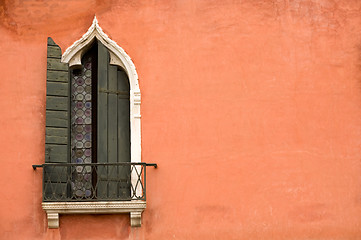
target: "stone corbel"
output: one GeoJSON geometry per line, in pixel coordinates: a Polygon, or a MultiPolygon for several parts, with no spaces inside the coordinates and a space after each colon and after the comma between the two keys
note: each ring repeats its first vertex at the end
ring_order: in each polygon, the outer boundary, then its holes
{"type": "Polygon", "coordinates": [[[48,227],[49,228],[53,229],[55,228],[59,228],[59,214],[57,212],[53,212],[49,211],[48,213],[47,211],[48,227]]]}
{"type": "Polygon", "coordinates": [[[134,212],[130,212],[130,216],[131,226],[134,227],[140,227],[141,225],[141,216],[142,212],[140,211],[136,211],[138,212],[132,211],[134,212]]]}

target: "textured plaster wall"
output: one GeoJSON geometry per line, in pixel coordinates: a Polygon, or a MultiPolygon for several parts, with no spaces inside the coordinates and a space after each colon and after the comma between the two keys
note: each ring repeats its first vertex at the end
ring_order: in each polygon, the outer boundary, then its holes
{"type": "Polygon", "coordinates": [[[0,176],[0,239],[214,239],[361,239],[361,6],[361,0],[246,0],[234,1],[178,0],[110,1],[0,0],[0,161],[2,170],[0,176]],[[143,215],[142,228],[130,229],[128,215],[73,215],[60,217],[60,230],[47,230],[46,216],[41,208],[41,170],[33,171],[30,165],[44,163],[46,51],[46,37],[51,36],[64,50],[88,30],[95,13],[103,30],[131,56],[137,68],[142,96],[142,159],[146,162],[157,162],[159,166],[158,170],[149,169],[147,176],[148,206],[143,215]]]}

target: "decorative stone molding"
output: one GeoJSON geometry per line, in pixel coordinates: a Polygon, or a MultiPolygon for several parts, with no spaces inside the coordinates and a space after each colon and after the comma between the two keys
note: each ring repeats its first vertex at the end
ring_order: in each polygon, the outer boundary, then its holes
{"type": "Polygon", "coordinates": [[[134,104],[139,105],[140,105],[141,101],[141,96],[140,91],[133,91],[134,104]]]}
{"type": "MultiPolygon", "coordinates": [[[[110,63],[116,65],[123,67],[127,73],[131,83],[134,83],[134,85],[138,85],[138,76],[133,63],[131,59],[121,47],[107,36],[99,25],[95,15],[92,24],[88,30],[80,39],[76,41],[63,53],[61,61],[65,63],[68,63],[70,67],[77,65],[81,65],[81,58],[88,49],[95,38],[99,40],[103,45],[107,47],[110,53],[110,63]]],[[[131,86],[132,90],[137,86],[131,86]]]]}
{"type": "Polygon", "coordinates": [[[130,213],[130,221],[132,227],[141,227],[141,215],[146,207],[146,201],[131,200],[133,201],[123,201],[101,202],[43,202],[42,205],[47,214],[48,224],[48,228],[59,228],[59,214],[109,214],[126,213],[130,213]]]}

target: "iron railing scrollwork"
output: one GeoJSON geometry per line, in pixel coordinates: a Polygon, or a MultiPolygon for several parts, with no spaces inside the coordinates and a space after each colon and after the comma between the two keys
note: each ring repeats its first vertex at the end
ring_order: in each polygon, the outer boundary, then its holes
{"type": "Polygon", "coordinates": [[[118,201],[141,200],[146,200],[146,167],[149,166],[157,167],[157,164],[137,163],[83,163],[79,164],[73,163],[47,163],[40,165],[33,165],[34,170],[39,167],[43,168],[43,202],[62,201],[118,201]]]}

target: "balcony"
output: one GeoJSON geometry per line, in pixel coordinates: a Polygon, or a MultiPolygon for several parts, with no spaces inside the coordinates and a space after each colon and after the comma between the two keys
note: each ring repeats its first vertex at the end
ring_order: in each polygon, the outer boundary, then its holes
{"type": "Polygon", "coordinates": [[[59,228],[59,214],[101,214],[130,213],[131,222],[131,226],[136,227],[141,225],[141,214],[144,210],[146,206],[146,166],[158,167],[156,164],[138,163],[83,163],[79,164],[73,163],[47,163],[40,165],[33,165],[34,170],[39,167],[43,167],[43,200],[42,207],[46,211],[48,219],[48,228],[59,228]]]}

